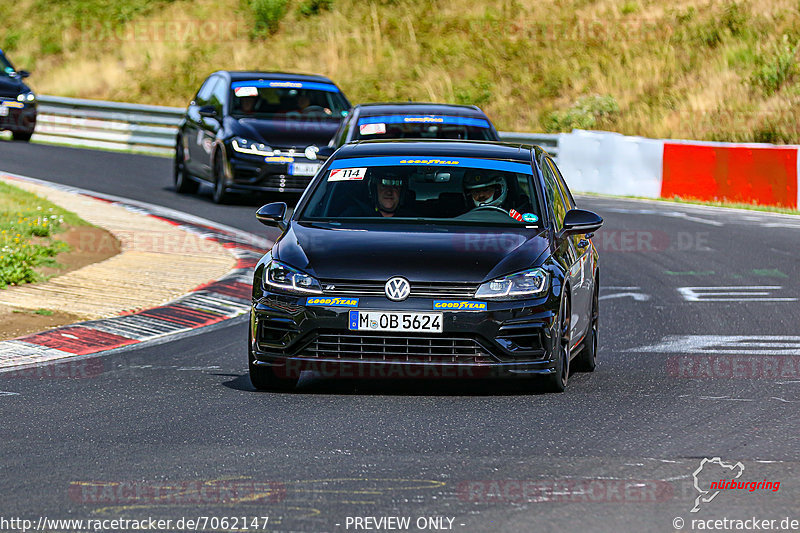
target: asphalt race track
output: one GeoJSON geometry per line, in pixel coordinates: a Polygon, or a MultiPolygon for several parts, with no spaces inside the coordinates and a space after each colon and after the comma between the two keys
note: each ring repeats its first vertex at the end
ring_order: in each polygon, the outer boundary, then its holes
{"type": "MultiPolygon", "coordinates": [[[[601,214],[607,223],[594,239],[601,256],[601,344],[597,372],[573,375],[565,394],[539,394],[527,381],[401,380],[343,381],[305,374],[295,394],[260,393],[251,388],[247,374],[245,321],[179,340],[15,374],[0,374],[0,510],[3,517],[98,519],[233,517],[269,517],[267,531],[389,531],[394,524],[387,517],[409,517],[409,530],[502,531],[692,531],[691,520],[736,519],[800,520],[800,284],[797,279],[800,243],[800,218],[654,202],[581,197],[580,204],[601,214]],[[703,458],[714,458],[697,477],[780,482],[779,490],[723,490],[692,513],[698,493],[691,484],[703,458]]],[[[248,197],[220,208],[207,195],[177,196],[171,189],[171,159],[0,141],[0,169],[183,210],[261,235],[266,231],[252,216],[256,207],[269,199],[248,197]]],[[[245,529],[230,522],[216,530],[245,529]]]]}

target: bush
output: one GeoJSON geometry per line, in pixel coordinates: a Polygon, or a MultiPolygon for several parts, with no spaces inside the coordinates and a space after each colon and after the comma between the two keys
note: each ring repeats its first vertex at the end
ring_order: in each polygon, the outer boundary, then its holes
{"type": "Polygon", "coordinates": [[[306,0],[300,4],[299,9],[300,14],[307,17],[318,15],[322,11],[326,11],[331,9],[333,5],[333,0],[306,0]]]}
{"type": "Polygon", "coordinates": [[[771,56],[765,59],[763,57],[758,60],[758,66],[755,72],[751,75],[750,84],[761,89],[765,95],[769,96],[775,93],[791,78],[798,73],[796,58],[798,46],[791,47],[788,41],[788,36],[784,35],[781,45],[776,46],[771,56]]]}
{"type": "Polygon", "coordinates": [[[255,20],[255,26],[252,33],[253,37],[261,37],[273,34],[279,29],[280,22],[285,15],[287,10],[287,0],[251,0],[250,4],[255,20]]]}
{"type": "Polygon", "coordinates": [[[548,115],[545,121],[545,129],[549,132],[570,131],[574,129],[592,129],[603,119],[613,119],[620,113],[619,105],[612,95],[594,95],[580,98],[572,107],[563,111],[554,111],[548,115]]]}

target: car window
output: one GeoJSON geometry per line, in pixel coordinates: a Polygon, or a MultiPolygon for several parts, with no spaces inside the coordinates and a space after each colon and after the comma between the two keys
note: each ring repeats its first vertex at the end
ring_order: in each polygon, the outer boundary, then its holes
{"type": "Polygon", "coordinates": [[[396,115],[360,116],[358,122],[358,130],[354,132],[353,138],[362,140],[410,138],[417,139],[421,138],[467,140],[494,140],[494,135],[489,121],[483,118],[448,115],[420,115],[394,114],[396,115]]]}
{"type": "Polygon", "coordinates": [[[334,221],[348,219],[382,218],[423,220],[430,222],[457,224],[507,225],[521,227],[537,225],[539,219],[538,204],[532,185],[532,171],[529,163],[463,158],[445,160],[408,158],[396,156],[345,159],[335,161],[316,187],[299,219],[309,221],[334,221]]]}
{"type": "Polygon", "coordinates": [[[273,118],[309,119],[322,120],[341,120],[347,113],[350,107],[347,101],[336,86],[329,83],[260,79],[256,80],[241,80],[231,83],[231,114],[238,117],[273,118]]]}
{"type": "Polygon", "coordinates": [[[332,147],[337,148],[346,142],[348,134],[350,130],[351,125],[354,120],[351,115],[346,118],[340,126],[340,127],[333,139],[332,143],[332,147]]]}
{"type": "Polygon", "coordinates": [[[208,104],[217,108],[218,112],[222,113],[224,108],[228,91],[228,81],[220,77],[214,86],[211,93],[208,104]]]}
{"type": "Polygon", "coordinates": [[[197,106],[201,106],[208,105],[209,100],[211,96],[212,91],[216,83],[219,78],[216,76],[211,76],[205,81],[199,90],[194,100],[197,106]]]}
{"type": "Polygon", "coordinates": [[[540,165],[544,179],[545,189],[546,201],[552,211],[554,225],[557,231],[563,229],[563,222],[567,209],[566,205],[559,192],[554,173],[550,165],[546,164],[540,165]]]}
{"type": "Polygon", "coordinates": [[[549,158],[547,158],[547,163],[550,167],[555,177],[561,193],[569,209],[572,209],[576,207],[576,203],[563,177],[554,162],[549,158]]]}

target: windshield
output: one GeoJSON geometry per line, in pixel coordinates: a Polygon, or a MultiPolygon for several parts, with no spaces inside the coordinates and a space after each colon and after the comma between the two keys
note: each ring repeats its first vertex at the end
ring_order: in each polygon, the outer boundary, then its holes
{"type": "Polygon", "coordinates": [[[349,105],[337,87],[331,84],[315,82],[300,82],[280,80],[248,80],[231,83],[232,93],[232,115],[238,117],[269,118],[288,118],[303,119],[307,118],[339,120],[348,113],[349,105]]]}
{"type": "Polygon", "coordinates": [[[1,52],[0,54],[0,75],[11,76],[15,74],[16,72],[14,68],[11,64],[1,52]]]}
{"type": "Polygon", "coordinates": [[[359,130],[355,133],[354,140],[383,139],[416,138],[454,139],[465,140],[495,140],[489,121],[481,118],[439,115],[389,115],[381,116],[361,117],[358,122],[359,130]]]}
{"type": "Polygon", "coordinates": [[[538,203],[532,185],[532,168],[528,163],[466,158],[448,159],[424,159],[400,157],[369,157],[335,160],[318,185],[300,218],[301,221],[376,220],[384,222],[417,221],[469,225],[538,226],[539,220],[538,203]]]}

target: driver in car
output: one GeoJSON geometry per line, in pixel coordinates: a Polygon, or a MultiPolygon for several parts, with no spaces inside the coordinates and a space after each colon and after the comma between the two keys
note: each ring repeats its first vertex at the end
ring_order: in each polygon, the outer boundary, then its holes
{"type": "Polygon", "coordinates": [[[373,171],[368,178],[368,192],[371,206],[367,215],[355,205],[352,205],[343,212],[341,216],[346,217],[361,217],[365,216],[376,217],[416,217],[414,213],[404,205],[408,192],[408,184],[406,179],[390,170],[385,172],[373,171]]]}
{"type": "Polygon", "coordinates": [[[501,176],[497,174],[492,174],[486,171],[478,170],[465,174],[463,186],[467,202],[470,209],[476,209],[485,206],[491,206],[503,209],[508,193],[508,188],[505,179],[501,176]]]}

